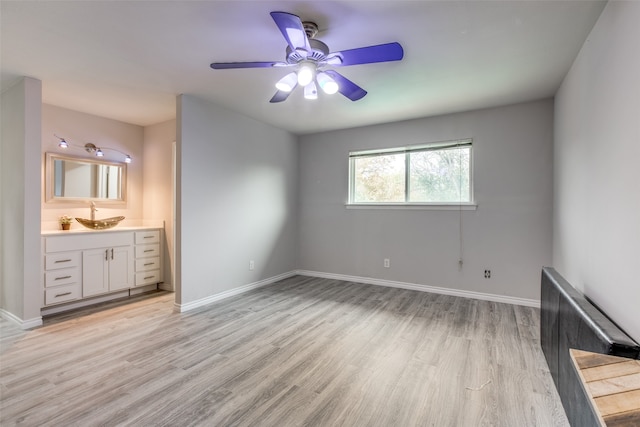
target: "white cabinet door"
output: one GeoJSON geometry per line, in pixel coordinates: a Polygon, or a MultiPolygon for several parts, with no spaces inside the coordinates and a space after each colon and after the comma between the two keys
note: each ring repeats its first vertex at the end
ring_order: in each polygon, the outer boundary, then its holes
{"type": "Polygon", "coordinates": [[[109,291],[109,274],[108,267],[109,249],[103,249],[85,250],[82,254],[82,266],[83,270],[82,277],[82,296],[85,297],[102,294],[109,291]]]}
{"type": "Polygon", "coordinates": [[[133,252],[131,246],[127,246],[123,247],[117,247],[109,249],[109,290],[111,291],[123,289],[127,289],[134,286],[133,252]]]}
{"type": "Polygon", "coordinates": [[[133,250],[131,246],[107,248],[83,251],[83,297],[87,297],[106,293],[112,291],[127,289],[134,286],[133,250]]]}

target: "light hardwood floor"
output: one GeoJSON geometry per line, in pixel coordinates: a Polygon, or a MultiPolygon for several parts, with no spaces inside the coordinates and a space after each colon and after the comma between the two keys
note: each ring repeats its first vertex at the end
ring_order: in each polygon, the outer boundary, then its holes
{"type": "Polygon", "coordinates": [[[0,381],[1,400],[0,424],[35,426],[506,426],[569,426],[539,346],[539,313],[532,308],[332,280],[298,276],[182,314],[173,312],[173,294],[162,294],[125,305],[106,306],[99,311],[49,318],[43,327],[28,332],[15,331],[3,321],[0,381]]]}

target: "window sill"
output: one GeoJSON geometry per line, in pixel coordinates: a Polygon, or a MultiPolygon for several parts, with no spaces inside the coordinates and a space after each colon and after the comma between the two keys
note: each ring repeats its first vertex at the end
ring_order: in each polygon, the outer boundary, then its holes
{"type": "Polygon", "coordinates": [[[388,209],[411,210],[447,210],[458,211],[462,210],[467,211],[473,211],[477,210],[477,204],[473,203],[453,204],[442,204],[434,203],[430,204],[410,203],[412,204],[398,203],[354,203],[345,205],[346,209],[388,209]]]}

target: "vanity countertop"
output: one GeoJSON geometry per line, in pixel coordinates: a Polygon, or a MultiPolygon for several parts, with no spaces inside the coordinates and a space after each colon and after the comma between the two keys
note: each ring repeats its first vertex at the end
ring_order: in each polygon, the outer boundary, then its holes
{"type": "Polygon", "coordinates": [[[80,224],[72,224],[77,228],[73,228],[70,230],[42,230],[40,235],[44,237],[51,236],[83,234],[101,234],[118,232],[142,230],[159,229],[165,228],[161,225],[128,226],[118,226],[104,230],[95,230],[82,227],[80,224]]]}

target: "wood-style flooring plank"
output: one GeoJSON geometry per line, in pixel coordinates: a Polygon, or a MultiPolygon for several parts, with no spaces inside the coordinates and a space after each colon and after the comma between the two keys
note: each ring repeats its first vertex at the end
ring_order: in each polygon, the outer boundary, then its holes
{"type": "Polygon", "coordinates": [[[539,344],[539,311],[532,308],[334,280],[297,276],[181,314],[173,311],[173,295],[167,293],[140,298],[129,304],[114,303],[47,318],[43,327],[30,331],[20,331],[5,321],[0,321],[0,393],[0,425],[5,426],[496,426],[564,426],[568,425],[539,344]]]}

